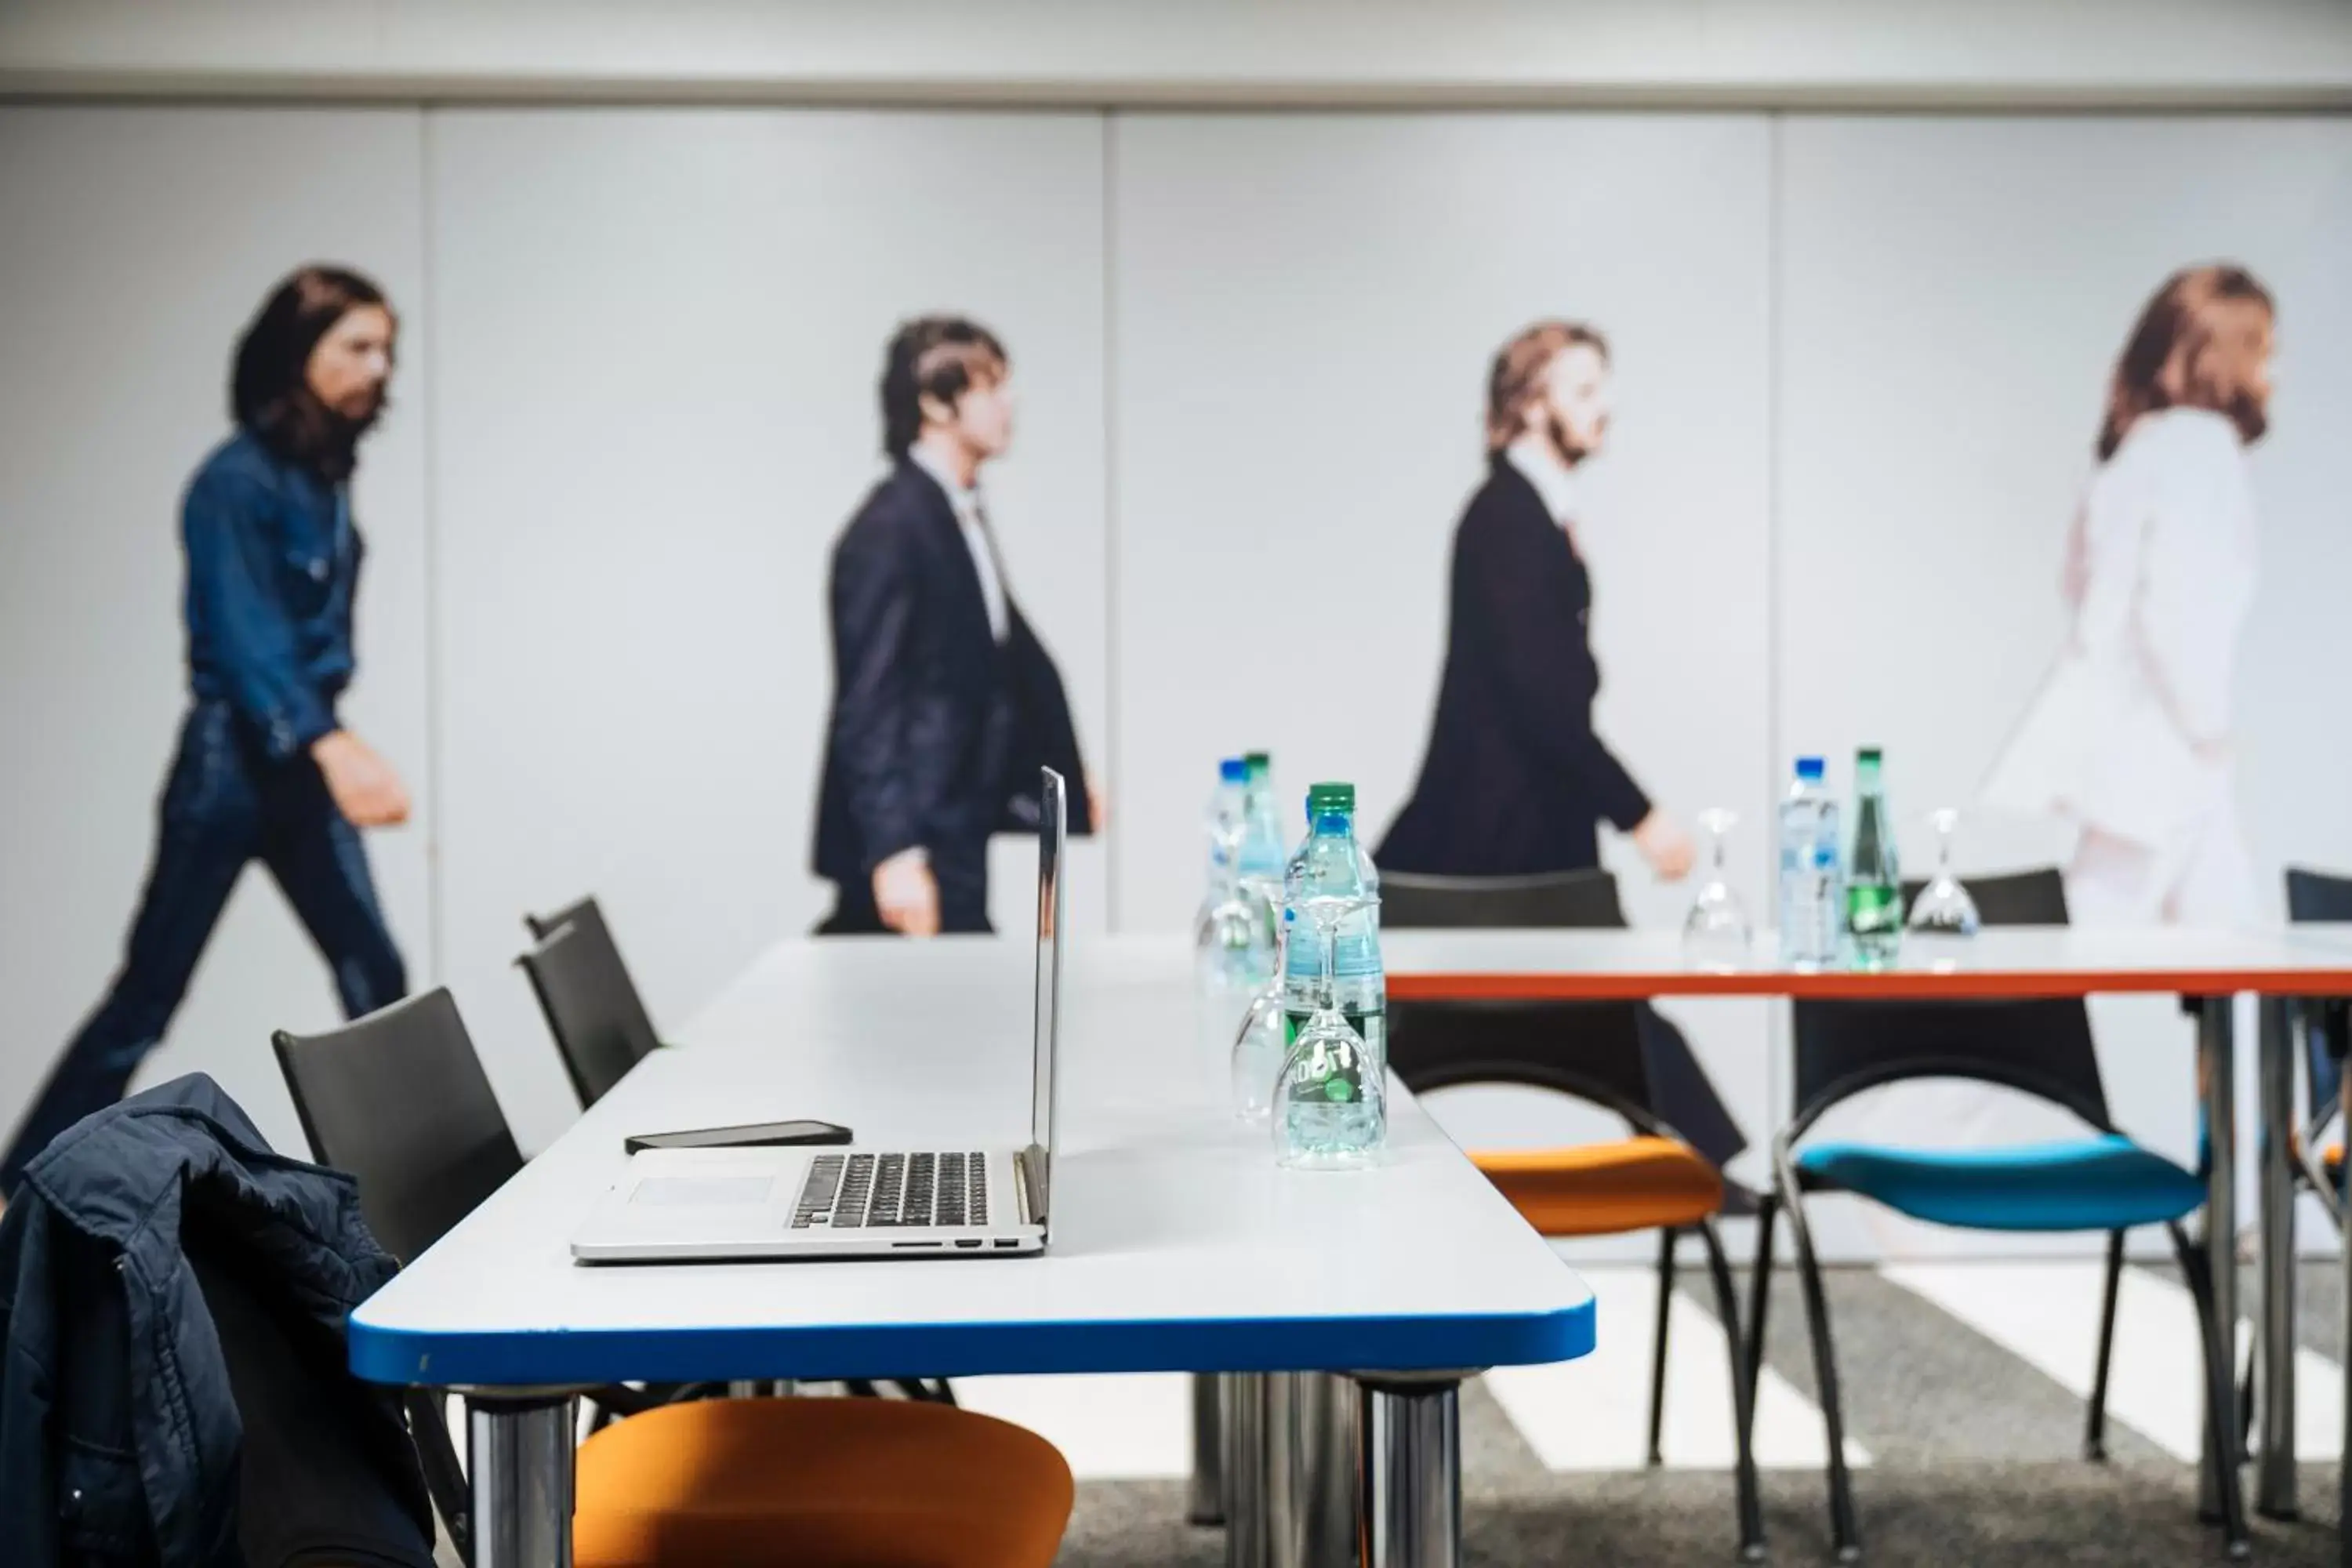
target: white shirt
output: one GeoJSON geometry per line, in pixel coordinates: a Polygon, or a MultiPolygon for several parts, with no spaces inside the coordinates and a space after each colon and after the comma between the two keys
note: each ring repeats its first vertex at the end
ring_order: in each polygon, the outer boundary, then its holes
{"type": "Polygon", "coordinates": [[[1517,438],[1504,450],[1506,458],[1536,489],[1552,521],[1573,535],[1579,507],[1580,484],[1573,469],[1560,461],[1549,441],[1530,432],[1517,438]]]}
{"type": "Polygon", "coordinates": [[[2088,487],[2070,542],[2071,636],[1985,788],[1989,803],[2010,810],[2062,816],[2145,845],[2164,847],[2228,801],[2231,780],[2225,748],[2231,731],[2237,645],[2257,586],[2256,529],[2249,468],[2242,437],[2227,417],[2203,410],[2177,408],[2142,416],[2088,487]]]}
{"type": "Polygon", "coordinates": [[[986,533],[978,488],[961,486],[948,469],[935,457],[918,445],[908,450],[910,458],[939,482],[950,500],[979,580],[993,639],[1002,645],[1009,635],[1009,613],[1006,595],[996,567],[994,553],[986,533]]]}

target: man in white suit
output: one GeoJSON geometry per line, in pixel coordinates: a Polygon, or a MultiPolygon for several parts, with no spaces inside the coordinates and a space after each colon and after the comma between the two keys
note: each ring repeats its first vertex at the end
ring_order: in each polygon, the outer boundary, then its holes
{"type": "Polygon", "coordinates": [[[2072,635],[1986,787],[1989,805],[2070,819],[2081,832],[2066,880],[2071,916],[2085,924],[2229,923],[2254,918],[2259,903],[2235,805],[2233,702],[2238,642],[2255,592],[2258,541],[2246,449],[2266,431],[2275,310],[2269,292],[2242,268],[2213,264],[2175,273],[2145,309],[2114,372],[2094,473],[2070,536],[2064,590],[2073,612],[2072,635]]]}

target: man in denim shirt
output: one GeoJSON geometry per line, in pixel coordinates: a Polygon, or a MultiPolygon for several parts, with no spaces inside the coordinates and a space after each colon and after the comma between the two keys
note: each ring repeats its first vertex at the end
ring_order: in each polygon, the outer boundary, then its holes
{"type": "Polygon", "coordinates": [[[393,769],[336,720],[335,702],[353,674],[352,609],[362,548],[350,516],[349,486],[358,442],[383,409],[396,324],[379,288],[340,268],[304,267],[279,285],[238,342],[230,396],[237,431],[209,456],[189,484],[183,513],[191,704],[159,804],[158,845],[121,966],[107,996],[67,1049],[0,1163],[0,1199],[15,1190],[26,1163],[68,1125],[120,1099],[139,1062],[161,1040],[229,894],[248,861],[264,861],[329,963],[346,1015],[358,1017],[404,994],[405,972],[378,905],[358,829],[404,822],[409,798],[393,769]]]}

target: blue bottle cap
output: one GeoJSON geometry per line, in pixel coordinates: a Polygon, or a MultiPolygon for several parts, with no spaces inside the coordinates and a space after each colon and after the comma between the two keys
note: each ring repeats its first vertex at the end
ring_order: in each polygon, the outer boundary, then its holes
{"type": "Polygon", "coordinates": [[[1229,784],[1243,784],[1247,781],[1248,770],[1245,759],[1239,757],[1231,757],[1221,760],[1219,766],[1220,782],[1229,784]]]}
{"type": "Polygon", "coordinates": [[[1801,780],[1818,781],[1825,775],[1825,763],[1823,759],[1818,756],[1801,756],[1796,761],[1796,774],[1801,780]]]}

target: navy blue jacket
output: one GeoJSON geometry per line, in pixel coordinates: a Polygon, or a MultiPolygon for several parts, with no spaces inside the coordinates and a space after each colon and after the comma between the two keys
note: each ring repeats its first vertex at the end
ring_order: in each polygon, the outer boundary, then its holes
{"type": "MultiPolygon", "coordinates": [[[[162,1085],[84,1120],[37,1157],[0,1224],[0,1562],[16,1568],[88,1563],[169,1563],[181,1568],[247,1568],[239,1540],[241,1420],[219,1334],[188,1253],[191,1241],[296,1327],[341,1339],[347,1313],[398,1270],[362,1222],[355,1182],[345,1174],[273,1154],[236,1104],[200,1074],[162,1085]]],[[[404,1514],[430,1549],[430,1509],[394,1394],[354,1383],[340,1410],[404,1514]]]]}
{"type": "Polygon", "coordinates": [[[1586,631],[1592,592],[1585,565],[1529,480],[1500,456],[1463,516],[1454,536],[1447,655],[1431,734],[1416,788],[1375,855],[1382,869],[1458,876],[1507,876],[1595,868],[1600,820],[1630,831],[1649,813],[1649,799],[1592,729],[1591,710],[1601,679],[1586,631]]]}
{"type": "MultiPolygon", "coordinates": [[[[993,637],[980,580],[946,491],[921,466],[904,459],[868,496],[835,546],[830,598],[836,689],[826,742],[813,858],[817,875],[845,885],[863,882],[880,861],[919,844],[939,856],[976,860],[994,831],[1036,829],[1038,770],[1048,765],[1075,782],[1085,776],[1071,714],[1057,668],[1008,594],[1008,636],[1001,647],[993,637]]],[[[1086,793],[1076,788],[1070,801],[1072,834],[1091,832],[1086,793]]]]}
{"type": "Polygon", "coordinates": [[[183,508],[188,667],[193,695],[199,700],[226,699],[274,761],[291,757],[336,727],[334,704],[353,673],[352,617],[362,546],[351,520],[347,488],[278,457],[249,433],[239,432],[214,450],[191,480],[183,508]]]}

